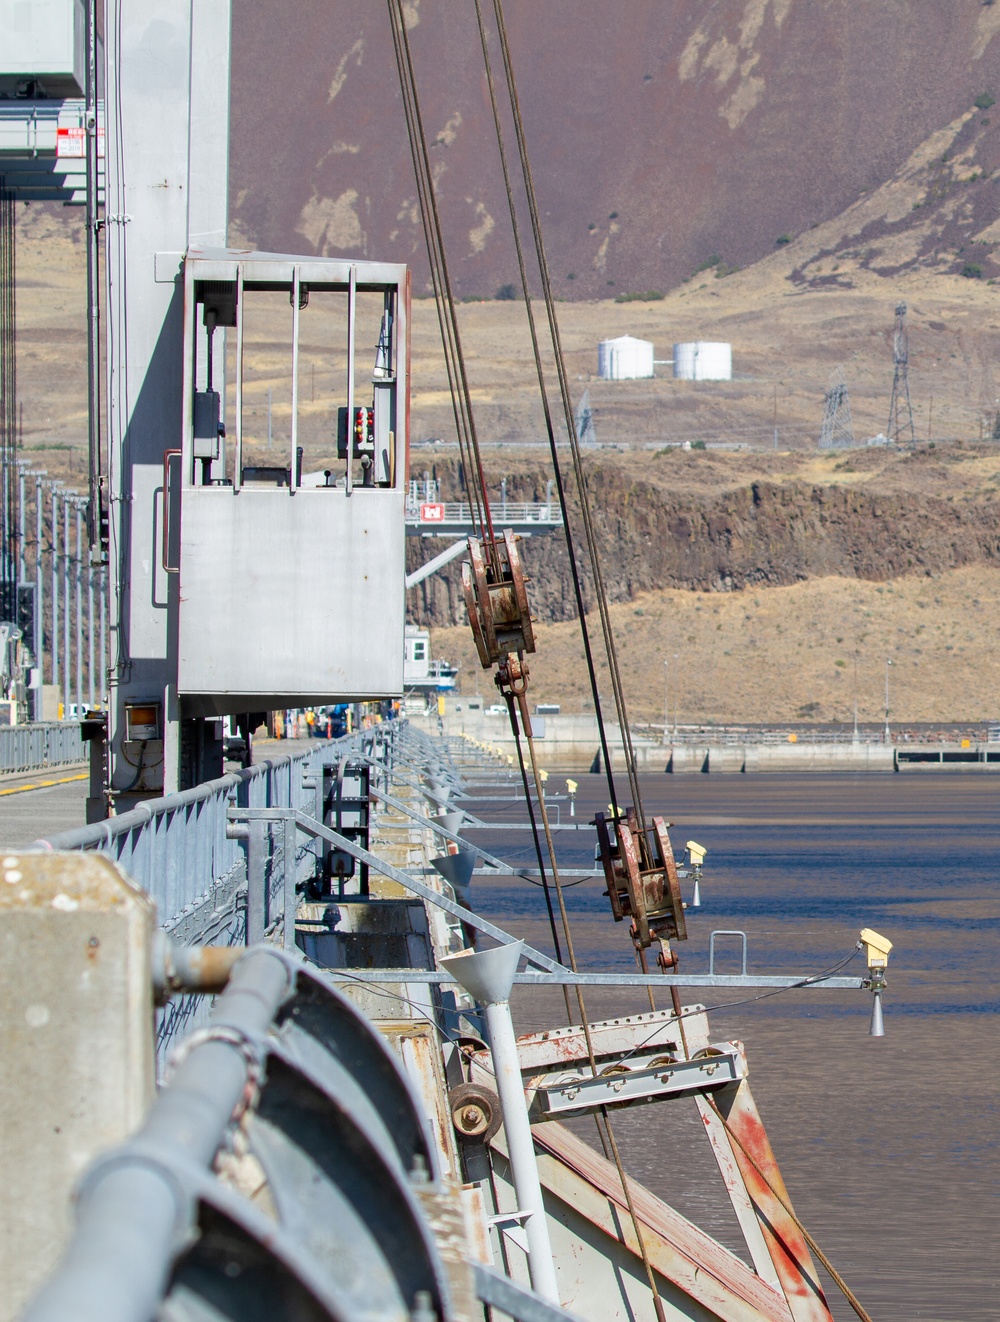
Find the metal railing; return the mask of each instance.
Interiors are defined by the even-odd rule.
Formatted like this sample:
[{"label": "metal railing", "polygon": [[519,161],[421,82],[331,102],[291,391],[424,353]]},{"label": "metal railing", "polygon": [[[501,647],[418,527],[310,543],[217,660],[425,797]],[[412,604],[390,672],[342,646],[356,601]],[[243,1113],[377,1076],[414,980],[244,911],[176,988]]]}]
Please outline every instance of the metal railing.
[{"label": "metal railing", "polygon": [[[506,502],[491,503],[491,512],[495,526],[501,527],[508,522],[522,523],[535,522],[562,526],[562,517],[559,505],[554,502]],[[429,526],[435,522],[454,523],[468,523],[472,521],[471,507],[467,502],[421,502],[416,504],[407,504],[405,515],[407,521]],[[439,519],[421,519],[421,505],[429,503],[444,513]]]},{"label": "metal railing", "polygon": [[79,763],[86,760],[86,752],[78,722],[53,722],[49,723],[34,723],[12,726],[0,726],[0,774],[11,774]]},{"label": "metal railing", "polygon": [[[38,841],[36,847],[54,850],[93,850],[110,858],[155,901],[161,927],[180,941],[238,944],[247,939],[245,896],[251,842],[230,829],[229,809],[285,809],[322,817],[322,765],[370,748],[376,741],[392,741],[394,722],[322,744],[303,753],[275,756],[245,770],[240,770],[174,795],[150,800],[119,816]],[[268,853],[263,862],[267,886],[273,890],[285,866],[279,841],[268,843]],[[293,866],[297,880],[315,863],[311,845],[297,848]]]}]

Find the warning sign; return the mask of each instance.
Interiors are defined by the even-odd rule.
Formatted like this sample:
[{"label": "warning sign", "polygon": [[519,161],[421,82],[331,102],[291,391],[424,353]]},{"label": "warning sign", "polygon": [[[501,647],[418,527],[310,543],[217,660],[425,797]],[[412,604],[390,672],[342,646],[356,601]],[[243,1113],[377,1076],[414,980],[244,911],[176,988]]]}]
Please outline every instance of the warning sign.
[{"label": "warning sign", "polygon": [[441,503],[423,503],[420,507],[420,520],[423,522],[443,522],[445,518],[445,506]]},{"label": "warning sign", "polygon": [[[83,159],[86,155],[86,130],[83,126],[57,127],[56,153],[57,157]],[[98,157],[104,159],[104,128],[98,128],[97,139]]]}]

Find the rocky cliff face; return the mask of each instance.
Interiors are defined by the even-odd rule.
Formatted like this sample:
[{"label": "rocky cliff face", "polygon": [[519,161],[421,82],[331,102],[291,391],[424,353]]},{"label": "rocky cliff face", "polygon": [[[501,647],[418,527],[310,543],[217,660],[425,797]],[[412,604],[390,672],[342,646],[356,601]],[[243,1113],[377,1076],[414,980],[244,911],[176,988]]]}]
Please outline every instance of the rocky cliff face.
[{"label": "rocky cliff face", "polygon": [[[701,462],[708,470],[713,460],[677,454],[640,467],[632,461],[588,461],[588,479],[601,540],[602,572],[611,600],[622,602],[659,587],[723,593],[754,585],[786,585],[809,578],[831,576],[881,581],[909,574],[934,574],[975,563],[1000,564],[1000,504],[994,490],[965,489],[960,476],[963,452],[971,468],[976,462],[976,447],[955,451],[946,461],[926,447],[913,456],[894,456],[873,481],[852,484],[852,474],[875,462],[866,454],[840,461],[844,481],[808,481],[795,474],[763,473],[721,485],[715,480],[693,485],[690,471]],[[541,619],[557,622],[576,615],[563,536],[554,534],[526,541],[524,555],[529,568],[533,609]],[[454,566],[410,592],[412,618],[440,628],[464,620],[459,568]],[[544,500],[547,472],[539,466],[507,479],[509,499]],[[445,460],[435,465],[444,492],[457,497],[456,465]],[[411,568],[439,549],[437,541],[409,541]],[[585,574],[589,607],[592,601],[589,574]]]},{"label": "rocky cliff face", "polygon": [[[728,270],[772,253],[777,242],[839,215],[902,169],[928,137],[1000,94],[1000,6],[978,0],[733,0],[721,6],[698,0],[629,0],[627,5],[598,0],[506,0],[505,12],[553,277],[560,297],[576,298],[669,288],[715,257]],[[427,274],[385,5],[367,0],[301,0],[293,6],[235,1],[233,26],[232,213],[237,229],[261,248],[409,261],[421,291]],[[460,295],[490,296],[517,276],[473,6],[438,0],[406,0],[410,37],[454,282]],[[990,127],[988,108],[968,125],[952,164],[940,160],[952,143],[943,143],[927,185],[957,225],[970,197],[964,183],[977,174],[976,205],[989,210],[995,150],[972,139]],[[926,247],[927,229],[902,255],[887,250],[886,236],[910,221],[910,196],[897,214],[859,217],[859,250],[879,249],[879,267],[897,268]]]}]

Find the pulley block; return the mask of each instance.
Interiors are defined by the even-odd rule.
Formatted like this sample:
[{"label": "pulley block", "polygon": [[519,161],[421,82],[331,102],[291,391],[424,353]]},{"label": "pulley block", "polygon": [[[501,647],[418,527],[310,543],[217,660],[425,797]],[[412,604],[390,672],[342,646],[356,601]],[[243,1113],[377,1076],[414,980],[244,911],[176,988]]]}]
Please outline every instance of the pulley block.
[{"label": "pulley block", "polygon": [[510,653],[534,652],[535,643],[526,589],[526,579],[513,532],[508,529],[503,531],[503,541],[493,543],[499,570],[484,554],[484,548],[477,538],[469,538],[469,560],[463,566],[463,589],[470,622],[482,667],[488,669]]},{"label": "pulley block", "polygon": [[466,1141],[488,1142],[500,1128],[502,1117],[498,1096],[490,1089],[476,1083],[464,1083],[452,1088],[447,1097],[454,1127],[460,1138]]},{"label": "pulley block", "polygon": [[665,821],[660,817],[653,817],[651,827],[644,833],[640,828],[635,810],[630,808],[624,816],[618,815],[609,820],[602,812],[595,815],[600,855],[607,884],[607,892],[615,921],[631,918],[635,943],[639,948],[649,948],[655,939],[686,940],[686,925],[677,869]]}]

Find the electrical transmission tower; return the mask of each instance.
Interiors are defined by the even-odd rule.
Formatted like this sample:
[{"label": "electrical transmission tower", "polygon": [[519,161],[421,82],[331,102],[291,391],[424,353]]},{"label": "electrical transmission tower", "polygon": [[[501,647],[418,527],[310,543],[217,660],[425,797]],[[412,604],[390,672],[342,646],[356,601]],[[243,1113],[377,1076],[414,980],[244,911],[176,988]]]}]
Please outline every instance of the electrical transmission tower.
[{"label": "electrical transmission tower", "polygon": [[915,435],[908,379],[908,336],[906,322],[907,304],[899,303],[895,309],[894,362],[894,374],[887,431],[887,437],[890,443],[915,445]]},{"label": "electrical transmission tower", "polygon": [[589,390],[585,390],[578,404],[575,417],[575,423],[578,440],[581,445],[588,444],[595,444],[597,439],[593,413],[589,397]]},{"label": "electrical transmission tower", "polygon": [[851,448],[855,444],[852,429],[848,388],[843,373],[843,369],[837,369],[824,396],[825,409],[819,441],[819,449]]}]

